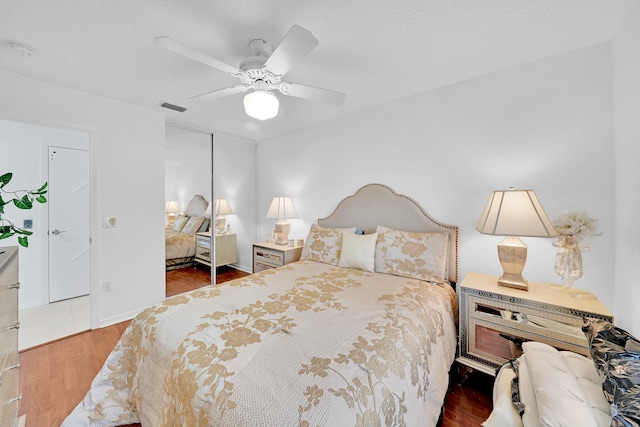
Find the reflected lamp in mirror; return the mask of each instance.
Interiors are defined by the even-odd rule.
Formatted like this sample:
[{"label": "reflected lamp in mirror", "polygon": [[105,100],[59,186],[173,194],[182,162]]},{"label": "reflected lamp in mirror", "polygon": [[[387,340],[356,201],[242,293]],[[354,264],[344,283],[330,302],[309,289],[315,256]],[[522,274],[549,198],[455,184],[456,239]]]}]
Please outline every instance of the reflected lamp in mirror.
[{"label": "reflected lamp in mirror", "polygon": [[526,262],[527,248],[525,243],[520,240],[520,236],[527,237],[552,237],[557,235],[554,226],[546,214],[533,190],[517,190],[511,189],[492,192],[476,228],[482,234],[506,236],[498,245],[498,257],[504,272],[498,281],[498,285],[524,290],[528,290],[528,282],[521,276]]},{"label": "reflected lamp in mirror", "polygon": [[286,245],[288,241],[288,236],[290,229],[290,224],[285,220],[288,219],[298,218],[297,212],[292,202],[290,197],[276,196],[273,199],[266,216],[268,218],[277,218],[279,221],[275,224],[274,233],[276,237],[276,244]]},{"label": "reflected lamp in mirror", "polygon": [[177,201],[173,200],[168,200],[170,201],[166,201],[165,208],[165,212],[167,216],[167,222],[169,226],[172,226],[175,220],[177,214],[181,212],[180,206],[179,205]]},{"label": "reflected lamp in mirror", "polygon": [[[216,234],[223,234],[225,231],[226,220],[225,215],[234,214],[227,200],[223,198],[215,199],[215,224]],[[211,203],[208,208],[206,213],[209,214],[213,213],[211,212]]]}]

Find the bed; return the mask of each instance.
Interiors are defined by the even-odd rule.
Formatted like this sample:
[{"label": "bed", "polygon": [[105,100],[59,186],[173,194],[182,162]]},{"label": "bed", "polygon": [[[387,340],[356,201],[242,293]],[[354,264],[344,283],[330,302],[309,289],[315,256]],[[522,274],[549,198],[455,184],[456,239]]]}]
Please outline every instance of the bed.
[{"label": "bed", "polygon": [[200,195],[194,195],[190,201],[185,212],[177,216],[173,224],[165,229],[165,249],[166,269],[171,270],[181,268],[192,265],[195,256],[196,248],[196,241],[195,233],[208,230],[210,218],[206,213],[208,203],[204,197]]},{"label": "bed", "polygon": [[414,201],[380,184],[369,184],[339,203],[333,214],[311,226],[300,261],[212,287],[206,287],[167,299],[143,311],[132,321],[93,382],[86,396],[66,419],[62,426],[114,426],[141,422],[143,426],[253,426],[436,425],[439,418],[456,349],[456,299],[452,284],[456,283],[458,228],[435,221]]}]

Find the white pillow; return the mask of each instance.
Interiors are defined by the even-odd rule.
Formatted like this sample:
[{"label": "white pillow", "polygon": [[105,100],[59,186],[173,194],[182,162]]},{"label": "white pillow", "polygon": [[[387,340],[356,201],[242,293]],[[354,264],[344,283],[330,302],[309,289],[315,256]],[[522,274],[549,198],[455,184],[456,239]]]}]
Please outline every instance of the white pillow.
[{"label": "white pillow", "polygon": [[183,228],[186,224],[190,218],[185,215],[179,214],[176,218],[174,224],[172,228],[172,231],[179,232],[181,232]]},{"label": "white pillow", "polygon": [[342,267],[355,268],[367,271],[373,272],[375,268],[375,253],[378,234],[377,232],[372,234],[362,235],[343,233],[342,240],[342,246],[338,265]]}]

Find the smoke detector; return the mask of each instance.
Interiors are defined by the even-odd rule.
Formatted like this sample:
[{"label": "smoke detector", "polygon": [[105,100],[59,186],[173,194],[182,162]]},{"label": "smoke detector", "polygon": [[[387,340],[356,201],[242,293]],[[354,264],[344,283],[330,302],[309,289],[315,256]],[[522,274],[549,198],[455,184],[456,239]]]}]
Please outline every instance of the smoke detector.
[{"label": "smoke detector", "polygon": [[5,52],[9,52],[15,55],[26,57],[30,57],[34,55],[35,51],[30,47],[29,47],[24,44],[17,41],[11,40],[2,40],[0,43],[0,50]]}]

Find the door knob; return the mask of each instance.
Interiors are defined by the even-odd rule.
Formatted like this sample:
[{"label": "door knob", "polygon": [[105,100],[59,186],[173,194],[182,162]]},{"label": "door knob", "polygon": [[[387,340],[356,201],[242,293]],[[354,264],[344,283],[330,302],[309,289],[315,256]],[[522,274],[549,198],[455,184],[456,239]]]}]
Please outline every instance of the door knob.
[{"label": "door knob", "polygon": [[51,232],[54,235],[58,235],[62,233],[66,232],[66,230],[58,230],[56,229]]}]

